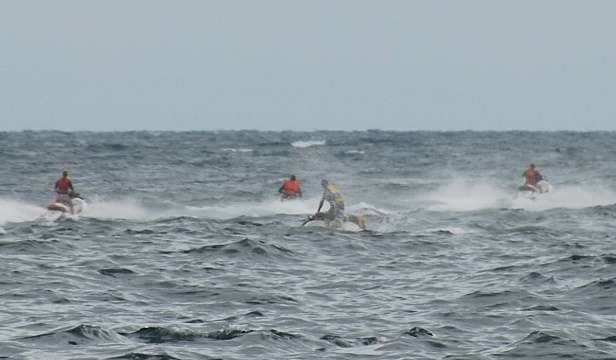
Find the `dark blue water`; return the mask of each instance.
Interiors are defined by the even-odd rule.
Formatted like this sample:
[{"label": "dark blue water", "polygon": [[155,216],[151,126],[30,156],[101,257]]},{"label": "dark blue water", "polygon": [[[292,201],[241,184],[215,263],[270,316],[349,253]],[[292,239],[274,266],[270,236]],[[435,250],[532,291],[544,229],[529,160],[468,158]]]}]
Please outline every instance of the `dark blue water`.
[{"label": "dark blue water", "polygon": [[[554,359],[616,359],[616,163],[616,133],[432,132],[315,132],[311,133],[242,131],[238,132],[187,132],[76,133],[44,132],[0,133],[0,359]],[[299,225],[318,205],[321,177],[336,183],[347,201],[347,212],[366,216],[368,231],[356,233]],[[76,189],[85,196],[89,206],[81,215],[58,217],[46,213],[45,207],[53,198],[53,184],[63,169],[69,169]],[[533,161],[554,186],[554,191],[533,199],[515,197],[520,174]],[[305,197],[303,201],[281,203],[275,195],[279,185],[292,173],[302,182]]]}]

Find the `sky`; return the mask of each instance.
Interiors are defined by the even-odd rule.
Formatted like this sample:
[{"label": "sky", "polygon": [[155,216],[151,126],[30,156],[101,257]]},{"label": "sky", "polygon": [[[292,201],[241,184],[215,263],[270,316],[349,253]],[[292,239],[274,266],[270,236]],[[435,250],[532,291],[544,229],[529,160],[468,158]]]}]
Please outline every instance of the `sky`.
[{"label": "sky", "polygon": [[530,0],[513,1],[405,0],[276,0],[213,0],[104,0],[4,0],[0,2],[0,131],[51,129],[107,131],[124,130],[210,130],[235,129],[286,130],[363,130],[616,130],[616,1]]}]

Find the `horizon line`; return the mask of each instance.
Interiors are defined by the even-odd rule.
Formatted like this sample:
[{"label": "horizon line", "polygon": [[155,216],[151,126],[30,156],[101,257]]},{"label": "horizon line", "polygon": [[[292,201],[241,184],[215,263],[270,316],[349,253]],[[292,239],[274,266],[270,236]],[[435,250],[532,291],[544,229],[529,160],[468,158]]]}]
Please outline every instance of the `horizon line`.
[{"label": "horizon line", "polygon": [[326,129],[304,130],[294,130],[288,129],[284,130],[262,129],[196,129],[188,130],[184,129],[180,130],[160,129],[142,129],[120,130],[82,130],[42,129],[0,130],[0,133],[46,132],[79,133],[120,133],[143,132],[166,133],[212,132],[256,132],[293,133],[338,132],[381,132],[400,133],[421,132],[444,133],[459,133],[466,132],[489,133],[523,132],[550,133],[564,132],[579,133],[583,133],[616,132],[616,129],[610,129],[574,130],[569,129],[547,130],[511,129],[506,130],[484,129],[464,129],[448,130],[426,129],[405,130],[391,129],[381,129],[372,128],[368,129]]}]

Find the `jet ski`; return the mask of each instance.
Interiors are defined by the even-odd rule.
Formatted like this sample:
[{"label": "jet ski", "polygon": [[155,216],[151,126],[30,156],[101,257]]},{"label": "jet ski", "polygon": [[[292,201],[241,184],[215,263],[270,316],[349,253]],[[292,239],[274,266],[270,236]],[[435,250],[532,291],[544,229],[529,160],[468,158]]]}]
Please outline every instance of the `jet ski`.
[{"label": "jet ski", "polygon": [[344,216],[342,219],[329,220],[325,218],[325,213],[318,213],[307,218],[301,226],[309,226],[322,227],[337,230],[352,232],[358,232],[366,230],[366,225],[365,220],[363,216],[349,215]]},{"label": "jet ski", "polygon": [[524,184],[518,188],[518,197],[525,197],[535,199],[537,195],[548,193],[553,191],[553,187],[547,180],[543,179],[534,185]]},{"label": "jet ski", "polygon": [[69,195],[71,200],[72,210],[70,205],[63,202],[57,200],[49,205],[47,208],[50,211],[71,214],[78,214],[82,212],[86,207],[86,203],[79,193],[71,192]]}]

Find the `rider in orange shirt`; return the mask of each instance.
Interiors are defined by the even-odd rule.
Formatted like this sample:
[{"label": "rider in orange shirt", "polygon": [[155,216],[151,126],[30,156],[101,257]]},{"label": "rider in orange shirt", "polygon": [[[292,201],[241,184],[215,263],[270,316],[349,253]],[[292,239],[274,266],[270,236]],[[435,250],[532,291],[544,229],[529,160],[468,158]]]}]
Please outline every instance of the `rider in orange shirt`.
[{"label": "rider in orange shirt", "polygon": [[291,199],[299,197],[302,197],[302,194],[300,186],[299,181],[297,181],[295,175],[291,175],[289,180],[286,180],[280,188],[278,192],[281,194],[281,199]]}]

